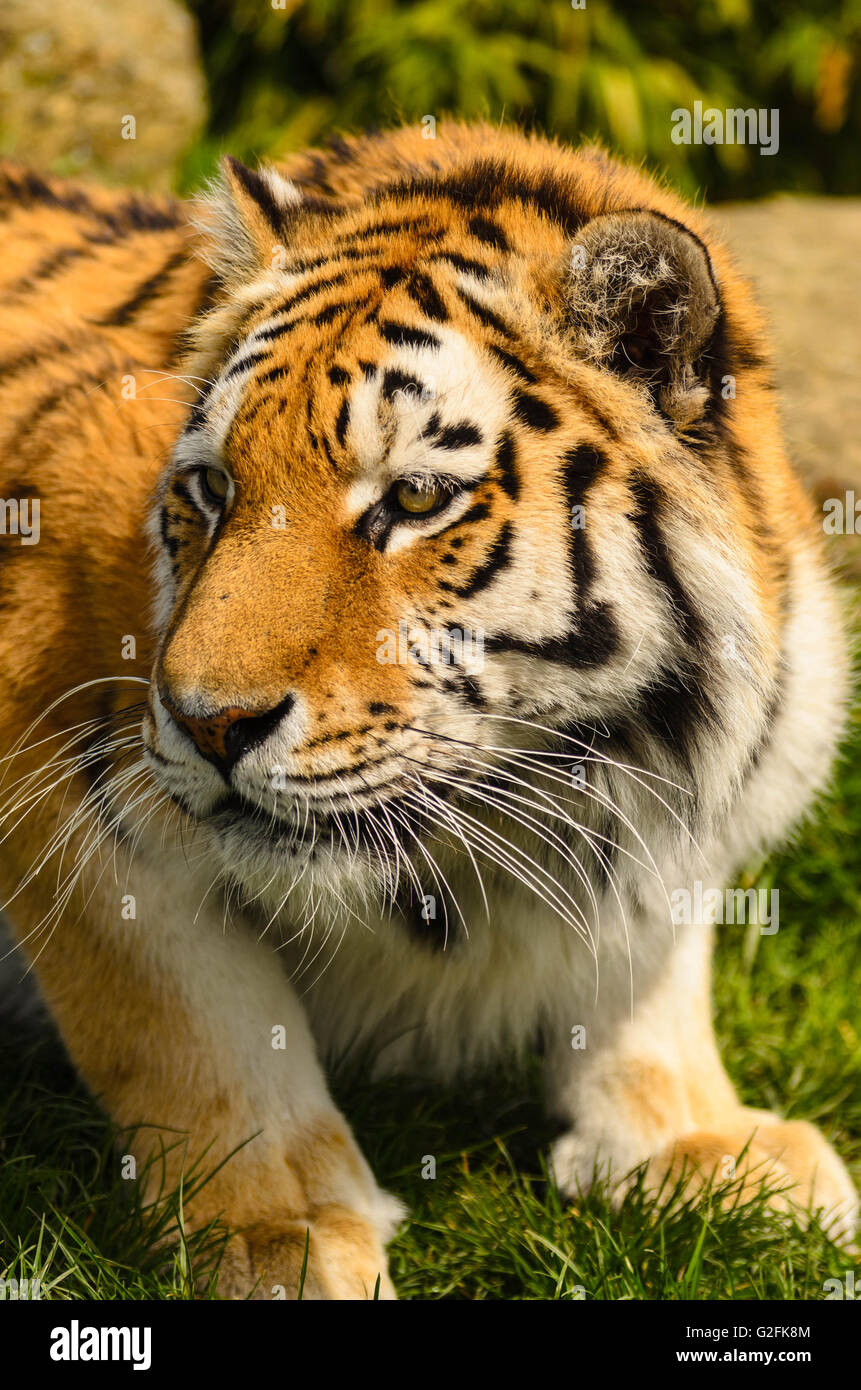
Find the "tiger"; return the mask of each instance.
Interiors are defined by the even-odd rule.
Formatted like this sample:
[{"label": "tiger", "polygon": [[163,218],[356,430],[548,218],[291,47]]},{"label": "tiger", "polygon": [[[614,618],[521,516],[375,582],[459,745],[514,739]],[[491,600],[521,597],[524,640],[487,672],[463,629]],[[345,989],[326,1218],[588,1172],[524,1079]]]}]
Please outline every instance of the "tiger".
[{"label": "tiger", "polygon": [[776,1219],[817,1215],[835,1241],[852,1239],[858,1206],[847,1168],[816,1127],[740,1103],[719,1055],[712,1022],[711,959],[721,888],[785,840],[827,785],[850,695],[847,621],[812,507],[782,448],[767,329],[753,295],[701,209],[686,204],[666,183],[588,143],[576,149],[539,133],[454,120],[330,138],[322,147],[252,168],[227,155],[209,189],[190,200],[92,188],[5,162],[0,173],[2,340],[2,846],[0,888],[19,951],[82,1079],[106,1111],[146,1200],[180,1183],[204,1154],[210,1179],[186,1186],[188,1228],[221,1230],[220,1298],[394,1299],[386,1251],[406,1212],[380,1185],[330,1091],[334,1064],[357,1057],[368,1080],[424,1075],[442,1086],[539,1051],[549,1112],[560,1123],[549,1165],[561,1195],[576,1202],[598,1180],[619,1203],[635,1182],[703,1194],[730,1172],[737,1201],[766,1189]]}]

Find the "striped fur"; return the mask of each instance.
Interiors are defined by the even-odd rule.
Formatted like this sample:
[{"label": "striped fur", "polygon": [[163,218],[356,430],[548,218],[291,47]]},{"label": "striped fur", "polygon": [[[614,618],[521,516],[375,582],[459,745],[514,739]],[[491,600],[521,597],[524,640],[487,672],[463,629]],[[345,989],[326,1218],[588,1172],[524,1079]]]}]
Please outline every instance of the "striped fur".
[{"label": "striped fur", "polygon": [[[257,173],[229,160],[213,193],[194,209],[77,189],[12,168],[0,173],[3,496],[40,498],[43,534],[34,548],[0,537],[4,721],[10,748],[3,883],[13,921],[79,1066],[121,1125],[169,1123],[223,1153],[259,1130],[200,1206],[252,1232],[232,1244],[223,1287],[241,1293],[258,1277],[293,1287],[304,1228],[313,1230],[311,1287],[321,1296],[358,1296],[372,1288],[398,1207],[377,1188],[329,1096],[317,1059],[367,1047],[378,1071],[421,1068],[446,1078],[544,1037],[550,1102],[571,1126],[553,1154],[561,1187],[575,1192],[604,1164],[617,1188],[643,1162],[656,1181],[687,1163],[705,1175],[749,1146],[738,1180],[776,1173],[847,1235],[855,1199],[843,1166],[815,1131],[739,1107],[717,1057],[709,1016],[710,922],[672,923],[669,895],[700,880],[718,885],[788,833],[827,778],[846,703],[845,635],[809,506],[782,453],[765,333],[749,293],[700,213],[596,149],[573,150],[515,133],[455,125],[346,140]],[[106,999],[139,981],[140,1010],[91,1007],[94,978]],[[147,926],[122,926],[112,882],[129,884]],[[436,498],[427,516],[403,510],[404,481]],[[291,1039],[283,1069],[269,1033],[283,1024]],[[152,1015],[163,1019],[154,1058],[142,1046]],[[586,1048],[571,1050],[574,1025],[586,1027]]]}]

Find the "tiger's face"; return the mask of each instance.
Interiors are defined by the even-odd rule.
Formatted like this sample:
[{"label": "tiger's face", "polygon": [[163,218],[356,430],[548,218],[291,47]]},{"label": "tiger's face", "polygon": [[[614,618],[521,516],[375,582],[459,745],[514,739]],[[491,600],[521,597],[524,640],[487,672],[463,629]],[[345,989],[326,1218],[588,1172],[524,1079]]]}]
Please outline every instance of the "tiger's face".
[{"label": "tiger's face", "polygon": [[[560,757],[553,731],[595,730],[643,706],[644,692],[683,678],[704,635],[716,572],[734,568],[717,529],[709,551],[708,490],[687,433],[708,415],[706,352],[720,311],[711,268],[699,241],[655,213],[595,218],[574,245],[545,219],[524,230],[528,255],[502,229],[459,208],[361,209],[339,219],[305,212],[285,180],[229,166],[226,177],[227,235],[243,243],[245,262],[208,327],[220,346],[162,483],[152,525],[158,556],[160,646],[144,733],[149,759],[164,789],[200,826],[226,872],[248,889],[281,900],[300,874],[324,884],[396,887],[404,866],[432,841],[455,852],[469,822],[469,852],[481,848],[487,807],[470,804],[477,787],[495,786],[494,816],[513,806],[512,755]],[[678,581],[661,528],[671,506],[687,577]],[[272,245],[290,227],[287,264],[268,268]],[[746,586],[737,564],[725,623]]]}]

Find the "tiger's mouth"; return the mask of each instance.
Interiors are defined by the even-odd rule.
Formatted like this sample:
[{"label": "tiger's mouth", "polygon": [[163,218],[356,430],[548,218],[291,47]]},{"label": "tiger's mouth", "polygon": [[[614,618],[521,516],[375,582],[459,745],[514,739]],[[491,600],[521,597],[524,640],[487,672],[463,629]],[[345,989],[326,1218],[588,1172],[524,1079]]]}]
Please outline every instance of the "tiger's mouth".
[{"label": "tiger's mouth", "polygon": [[207,818],[216,830],[237,830],[259,838],[264,838],[275,847],[292,844],[313,844],[323,828],[320,818],[310,815],[303,819],[297,812],[297,817],[292,819],[280,815],[269,813],[238,793],[232,791],[220,802],[218,806]]},{"label": "tiger's mouth", "polygon": [[405,849],[411,837],[414,843],[419,833],[414,812],[404,798],[393,793],[367,806],[353,808],[347,811],[295,806],[289,816],[263,808],[234,791],[228,794],[206,818],[216,832],[238,834],[258,845],[290,855],[300,851],[326,850],[333,854],[355,855],[365,851],[378,857],[384,846],[393,851],[395,838]]}]

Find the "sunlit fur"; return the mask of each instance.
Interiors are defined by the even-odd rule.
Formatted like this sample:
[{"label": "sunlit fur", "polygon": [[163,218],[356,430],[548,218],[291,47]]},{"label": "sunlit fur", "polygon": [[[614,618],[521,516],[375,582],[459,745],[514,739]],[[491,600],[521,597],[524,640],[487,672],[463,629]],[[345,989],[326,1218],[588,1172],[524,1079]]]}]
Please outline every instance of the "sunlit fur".
[{"label": "sunlit fur", "polygon": [[[231,1290],[293,1266],[303,1219],[331,1244],[333,1206],[366,1224],[344,1238],[355,1282],[337,1283],[338,1240],[313,1274],[320,1297],[366,1293],[398,1209],[379,1191],[328,1095],[314,1052],[449,1077],[543,1040],[550,1104],[571,1126],[553,1153],[559,1185],[573,1193],[605,1166],[620,1192],[631,1168],[709,1175],[743,1152],[741,1182],[777,1175],[798,1205],[824,1207],[836,1235],[852,1230],[855,1198],[843,1166],[814,1129],[740,1107],[718,1059],[709,1018],[709,923],[672,924],[670,895],[697,882],[720,886],[789,832],[827,779],[846,704],[845,635],[809,505],[782,453],[764,331],[750,294],[700,213],[605,154],[486,128],[440,124],[432,141],[413,128],[346,141],[256,173],[227,160],[219,183],[191,209],[83,191],[8,169],[0,186],[8,245],[3,268],[3,496],[40,496],[43,539],[31,549],[3,536],[4,885],[10,914],[80,1068],[121,1124],[169,1122],[221,1151],[262,1130],[210,1207],[268,1232],[247,1238],[248,1261],[224,1275]],[[301,1178],[281,1198],[264,1197],[266,1163],[301,1148]],[[392,499],[403,479],[441,498],[428,518],[399,513]],[[163,1019],[161,1031],[121,1016],[130,979]],[[282,1072],[268,1035],[291,1018],[290,1068]],[[120,890],[133,893],[148,928],[119,921]],[[335,1175],[316,1206],[307,1195],[315,1165]],[[441,660],[439,634],[478,643]],[[258,730],[228,767],[236,727]],[[405,660],[382,657],[407,632]],[[332,1161],[330,1135],[352,1156]]]}]

